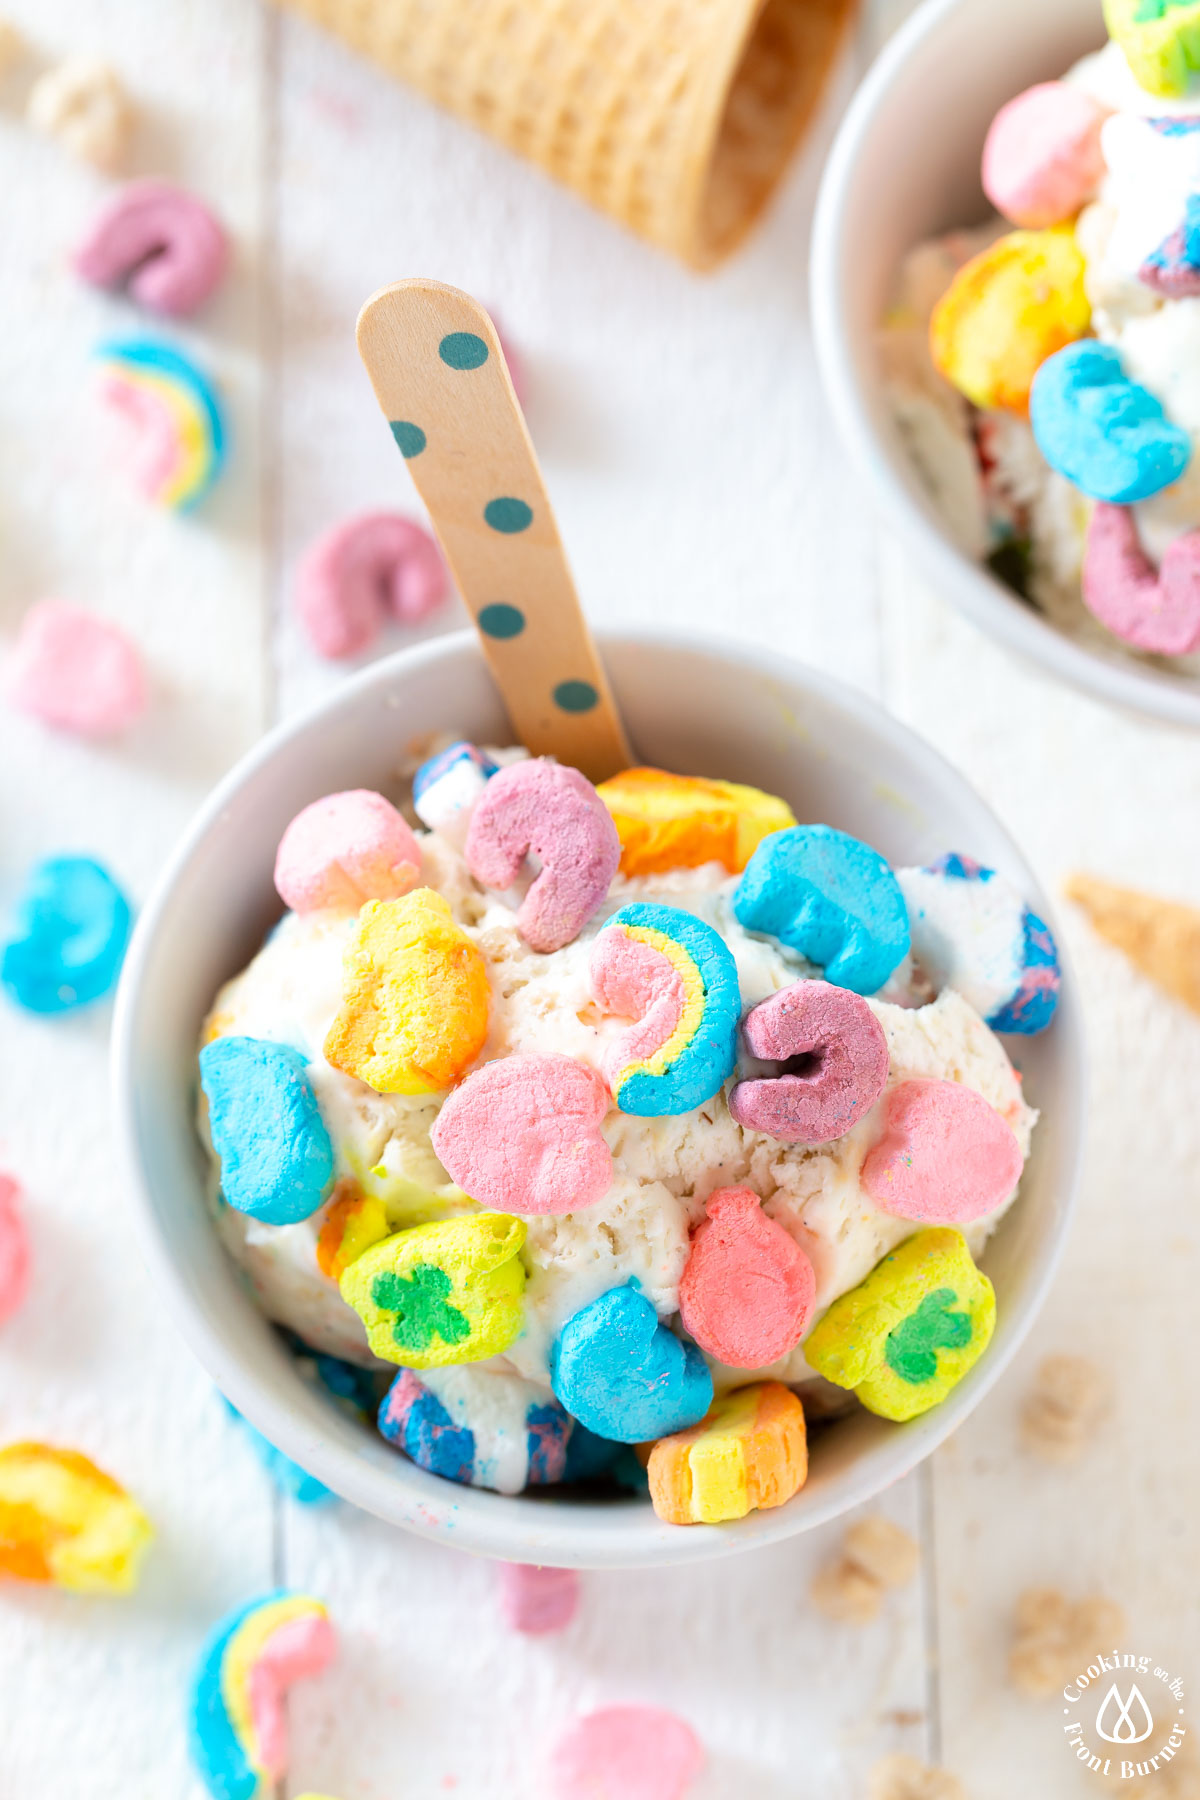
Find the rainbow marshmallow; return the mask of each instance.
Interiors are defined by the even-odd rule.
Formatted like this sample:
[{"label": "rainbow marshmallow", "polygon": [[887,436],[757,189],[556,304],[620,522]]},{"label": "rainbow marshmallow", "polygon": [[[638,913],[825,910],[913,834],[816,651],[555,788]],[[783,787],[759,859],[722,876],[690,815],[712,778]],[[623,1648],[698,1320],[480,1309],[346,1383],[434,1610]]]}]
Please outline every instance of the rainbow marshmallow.
[{"label": "rainbow marshmallow", "polygon": [[107,342],[97,351],[104,377],[103,398],[134,427],[140,438],[139,482],[149,499],[164,507],[182,510],[195,506],[214,484],[224,461],[226,445],[225,424],[213,388],[196,366],[178,350],[146,338]]},{"label": "rainbow marshmallow", "polygon": [[637,903],[618,910],[595,940],[589,965],[593,996],[606,1011],[636,1019],[605,1051],[602,1068],[621,1111],[644,1117],[683,1114],[703,1104],[717,1092],[736,1064],[736,1029],[742,1005],[735,960],[716,930],[691,914],[665,905]]},{"label": "rainbow marshmallow", "polygon": [[295,1680],[318,1673],[330,1662],[337,1641],[324,1604],[306,1595],[279,1591],[241,1607],[217,1626],[202,1652],[193,1686],[189,1714],[189,1735],[193,1759],[213,1800],[264,1800],[288,1767],[284,1691]]}]

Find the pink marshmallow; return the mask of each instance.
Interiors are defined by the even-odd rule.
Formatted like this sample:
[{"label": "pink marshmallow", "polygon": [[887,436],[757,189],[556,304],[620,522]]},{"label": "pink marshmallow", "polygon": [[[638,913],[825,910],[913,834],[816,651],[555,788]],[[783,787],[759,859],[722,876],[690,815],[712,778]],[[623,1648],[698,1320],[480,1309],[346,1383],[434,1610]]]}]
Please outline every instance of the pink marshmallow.
[{"label": "pink marshmallow", "polygon": [[886,1098],[884,1131],[862,1163],[861,1184],[876,1205],[893,1216],[938,1225],[964,1224],[991,1212],[1014,1192],[1024,1163],[1015,1135],[1000,1114],[976,1091],[954,1081],[924,1079],[901,1082]]},{"label": "pink marshmallow", "polygon": [[439,549],[429,533],[413,521],[393,513],[371,511],[344,521],[318,538],[305,553],[296,573],[295,593],[298,615],[319,655],[334,659],[353,656],[371,646],[389,611],[400,624],[416,624],[438,608],[448,593],[448,576]]},{"label": "pink marshmallow", "polygon": [[207,205],[188,191],[163,181],[141,180],[128,183],[101,208],[74,254],[74,271],[88,284],[107,289],[125,288],[132,299],[150,311],[169,316],[183,316],[194,312],[219,285],[227,267],[228,251],[225,230]]},{"label": "pink marshmallow", "polygon": [[630,1705],[610,1707],[579,1717],[559,1739],[550,1758],[553,1800],[682,1800],[705,1762],[704,1751],[695,1733],[680,1717],[660,1708]]},{"label": "pink marshmallow", "polygon": [[580,1595],[580,1578],[577,1570],[501,1562],[498,1571],[502,1614],[511,1628],[525,1635],[544,1635],[564,1629],[571,1623],[577,1613]]},{"label": "pink marshmallow", "polygon": [[684,1012],[686,997],[683,980],[677,968],[661,950],[620,930],[605,930],[596,938],[588,968],[595,998],[607,1013],[633,1018],[636,1022],[620,1031],[603,1050],[602,1071],[614,1092],[629,1066],[649,1062],[676,1031]]},{"label": "pink marshmallow", "polygon": [[19,1185],[13,1177],[0,1172],[0,1324],[14,1314],[24,1301],[28,1288],[31,1258],[28,1237],[21,1211],[21,1193]]},{"label": "pink marshmallow", "polygon": [[328,796],[305,807],[289,824],[279,844],[274,871],[275,886],[285,904],[300,914],[329,908],[357,912],[366,901],[397,898],[414,889],[420,879],[421,851],[415,834],[395,808],[381,794],[366,790],[353,790]]},{"label": "pink marshmallow", "polygon": [[517,912],[517,929],[534,950],[548,954],[571,942],[604,900],[620,862],[621,848],[614,820],[593,786],[577,770],[539,758],[502,768],[488,783],[473,812],[465,848],[466,861],[473,876],[485,886],[504,890],[517,879],[530,853],[543,864]]},{"label": "pink marshmallow", "polygon": [[1094,193],[1106,169],[1100,145],[1100,131],[1108,113],[1093,97],[1060,81],[1034,85],[1001,108],[993,120],[982,154],[983,189],[996,208],[1016,225],[1032,228],[1046,227],[1071,218]]},{"label": "pink marshmallow", "polygon": [[298,1618],[276,1629],[251,1669],[249,1677],[249,1704],[258,1753],[269,1781],[281,1781],[288,1768],[286,1692],[295,1681],[319,1674],[331,1660],[336,1648],[336,1634],[330,1620],[321,1614]]},{"label": "pink marshmallow", "polygon": [[1088,528],[1082,577],[1082,595],[1090,611],[1115,635],[1139,649],[1164,655],[1188,654],[1200,649],[1200,531],[1193,531],[1171,541],[1157,571],[1141,547],[1132,510],[1100,501],[1094,508]]},{"label": "pink marshmallow", "polygon": [[705,1219],[693,1234],[691,1250],[679,1287],[679,1309],[683,1325],[701,1348],[729,1367],[761,1369],[789,1353],[802,1338],[815,1303],[816,1279],[811,1262],[787,1231],[762,1211],[760,1197],[747,1187],[719,1189],[708,1198]]},{"label": "pink marshmallow", "polygon": [[854,992],[817,980],[800,980],[755,1006],[742,1023],[743,1038],[750,1052],[758,1059],[783,1064],[798,1056],[812,1060],[805,1072],[741,1081],[732,1090],[729,1103],[732,1116],[741,1125],[788,1143],[822,1144],[846,1134],[875,1101],[886,1085],[889,1063],[886,1035],[866,1000]]},{"label": "pink marshmallow", "polygon": [[13,705],[54,727],[87,736],[100,737],[119,733],[131,725],[145,708],[146,692],[139,652],[116,626],[82,609],[53,599],[31,605],[24,616],[8,670],[8,692]]},{"label": "pink marshmallow", "polygon": [[470,1075],[447,1097],[430,1132],[433,1149],[450,1176],[476,1203],[510,1215],[565,1214],[596,1203],[607,1192],[612,1180],[612,1156],[599,1128],[611,1101],[601,1075],[570,1056],[515,1054],[487,1064]]}]

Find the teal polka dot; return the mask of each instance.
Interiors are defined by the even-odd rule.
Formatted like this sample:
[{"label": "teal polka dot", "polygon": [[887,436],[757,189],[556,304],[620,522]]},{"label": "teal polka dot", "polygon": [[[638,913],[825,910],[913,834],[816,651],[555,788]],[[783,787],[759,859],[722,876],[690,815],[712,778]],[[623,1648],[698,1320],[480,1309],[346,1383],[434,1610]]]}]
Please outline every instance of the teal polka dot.
[{"label": "teal polka dot", "polygon": [[523,532],[531,524],[533,516],[532,509],[522,500],[512,497],[499,497],[489,502],[484,509],[484,518],[488,525],[496,531],[507,534]]},{"label": "teal polka dot", "polygon": [[396,443],[403,457],[407,460],[417,456],[425,449],[427,441],[426,434],[420,427],[409,421],[390,421],[390,428]]},{"label": "teal polka dot", "polygon": [[557,685],[553,691],[553,699],[562,711],[573,713],[584,713],[595,707],[599,698],[597,691],[590,683],[579,680],[568,680]]},{"label": "teal polka dot", "polygon": [[525,628],[526,620],[522,610],[508,603],[492,603],[481,609],[478,618],[479,627],[487,635],[496,639],[508,639],[518,636]]},{"label": "teal polka dot", "polygon": [[455,370],[467,371],[479,368],[487,361],[489,353],[487,343],[476,334],[465,332],[455,332],[444,336],[439,345],[439,354],[443,362]]}]

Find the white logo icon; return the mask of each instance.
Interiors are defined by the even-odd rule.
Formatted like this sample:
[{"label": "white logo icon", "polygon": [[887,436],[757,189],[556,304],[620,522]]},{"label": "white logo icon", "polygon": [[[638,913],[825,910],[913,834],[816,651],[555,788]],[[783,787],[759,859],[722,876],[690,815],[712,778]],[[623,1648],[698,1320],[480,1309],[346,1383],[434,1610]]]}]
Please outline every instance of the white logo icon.
[{"label": "white logo icon", "polygon": [[1108,1743],[1120,1745],[1134,1745],[1144,1742],[1154,1730],[1152,1715],[1137,1684],[1131,1686],[1127,1696],[1123,1700],[1116,1684],[1112,1683],[1096,1715],[1095,1728],[1099,1737]]}]

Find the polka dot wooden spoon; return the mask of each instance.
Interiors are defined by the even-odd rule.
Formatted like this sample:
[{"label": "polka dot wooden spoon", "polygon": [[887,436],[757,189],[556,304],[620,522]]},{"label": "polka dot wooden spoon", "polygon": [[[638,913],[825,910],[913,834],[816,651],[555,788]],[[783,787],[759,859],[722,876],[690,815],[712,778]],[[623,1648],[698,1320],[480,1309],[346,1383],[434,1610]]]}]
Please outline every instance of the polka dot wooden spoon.
[{"label": "polka dot wooden spoon", "polygon": [[415,278],[390,285],[368,299],[358,319],[357,343],[379,402],[426,507],[520,739],[535,754],[550,754],[581,769],[592,781],[607,778],[633,761],[609,685],[583,615],[532,444],[492,321],[477,302],[461,290],[433,281]]}]

